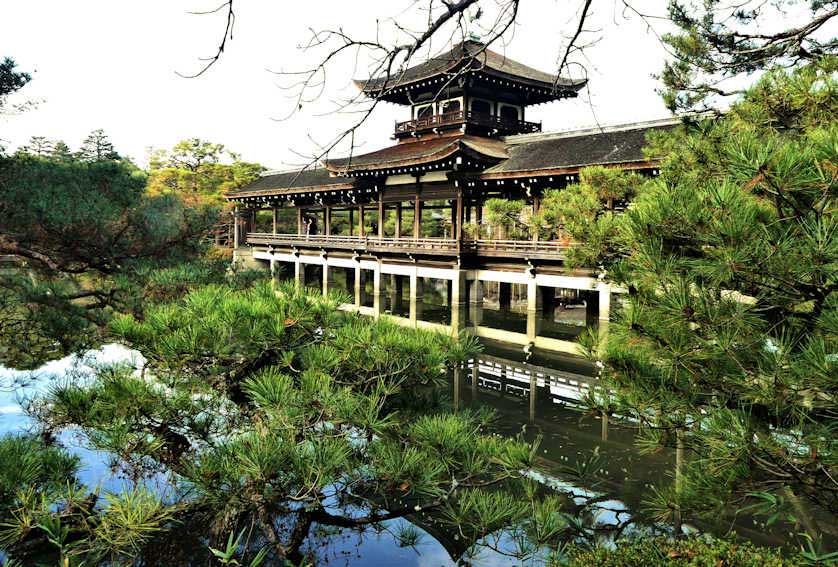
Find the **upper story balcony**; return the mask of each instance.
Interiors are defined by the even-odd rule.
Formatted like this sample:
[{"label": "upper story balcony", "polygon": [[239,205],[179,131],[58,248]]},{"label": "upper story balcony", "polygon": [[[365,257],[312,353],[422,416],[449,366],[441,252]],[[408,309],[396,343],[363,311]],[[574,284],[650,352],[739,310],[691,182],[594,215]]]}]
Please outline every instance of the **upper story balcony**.
[{"label": "upper story balcony", "polygon": [[541,132],[541,123],[530,122],[502,116],[465,110],[457,110],[449,112],[424,116],[412,120],[395,123],[395,137],[400,138],[423,133],[463,126],[489,134],[505,135]]}]

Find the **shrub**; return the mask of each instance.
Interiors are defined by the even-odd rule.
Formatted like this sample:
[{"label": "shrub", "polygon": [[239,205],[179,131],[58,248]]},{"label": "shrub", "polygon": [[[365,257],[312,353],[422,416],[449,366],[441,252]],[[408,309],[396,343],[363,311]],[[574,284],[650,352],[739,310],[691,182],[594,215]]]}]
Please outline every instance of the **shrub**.
[{"label": "shrub", "polygon": [[759,567],[790,567],[803,564],[797,559],[784,557],[776,550],[754,546],[753,544],[722,540],[707,541],[701,538],[693,538],[675,541],[662,538],[651,538],[634,541],[624,541],[619,543],[615,549],[572,550],[566,563],[557,562],[553,566],[574,567]]}]

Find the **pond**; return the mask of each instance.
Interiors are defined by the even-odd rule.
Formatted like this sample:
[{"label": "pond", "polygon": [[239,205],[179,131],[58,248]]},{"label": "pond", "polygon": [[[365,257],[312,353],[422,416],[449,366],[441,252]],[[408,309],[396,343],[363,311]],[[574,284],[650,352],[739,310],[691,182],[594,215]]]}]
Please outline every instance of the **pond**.
[{"label": "pond", "polygon": [[[497,433],[511,436],[521,434],[530,441],[540,436],[538,467],[530,476],[565,499],[568,507],[599,541],[607,542],[621,535],[669,533],[669,527],[646,523],[637,512],[645,495],[654,484],[670,482],[675,460],[667,452],[643,456],[634,448],[632,427],[611,425],[604,431],[600,420],[585,415],[573,405],[581,384],[591,379],[593,367],[581,359],[542,352],[525,354],[516,346],[485,342],[476,373],[471,370],[453,378],[447,393],[458,407],[486,406],[498,414],[492,426]],[[496,566],[522,565],[514,556],[515,545],[505,533],[469,551],[454,533],[449,533],[431,520],[414,518],[393,520],[362,531],[341,528],[313,529],[304,547],[322,564],[354,566],[359,565],[445,566],[461,564]],[[15,385],[0,391],[0,434],[12,434],[29,430],[34,425],[22,409],[27,400],[66,380],[85,380],[95,366],[125,360],[140,368],[144,359],[137,353],[119,345],[109,345],[81,356],[50,362],[32,373],[0,368],[0,385]],[[62,434],[59,441],[82,460],[79,479],[88,486],[118,493],[128,483],[111,469],[109,455],[86,448],[82,436],[71,431]],[[783,540],[748,521],[736,525],[737,534],[761,544],[779,545]],[[175,542],[190,560],[176,565],[197,564],[206,550],[200,533]],[[730,519],[719,519],[719,525],[688,526],[692,530],[722,533],[731,526]],[[536,392],[530,389],[532,372],[564,377],[559,385],[535,378]],[[162,475],[143,481],[163,492],[172,480]],[[578,474],[582,468],[591,469],[584,475]]]}]

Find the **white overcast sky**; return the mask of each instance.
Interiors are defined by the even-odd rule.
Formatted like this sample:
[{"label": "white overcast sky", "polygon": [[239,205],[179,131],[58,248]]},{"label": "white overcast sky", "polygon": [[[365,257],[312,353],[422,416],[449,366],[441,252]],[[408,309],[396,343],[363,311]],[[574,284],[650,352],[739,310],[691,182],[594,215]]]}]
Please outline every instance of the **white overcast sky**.
[{"label": "white overcast sky", "polygon": [[[333,136],[353,117],[328,114],[329,100],[346,91],[351,62],[342,62],[343,75],[335,71],[324,96],[287,120],[276,121],[292,108],[287,92],[276,85],[285,82],[267,70],[297,70],[318,53],[303,54],[296,47],[310,38],[310,30],[341,26],[348,32],[367,39],[375,29],[375,21],[411,12],[411,0],[237,0],[235,36],[217,65],[196,80],[177,76],[198,69],[198,57],[212,54],[223,30],[223,16],[191,15],[187,12],[214,9],[221,0],[0,0],[0,57],[14,57],[22,70],[32,71],[33,81],[13,100],[40,99],[38,107],[18,115],[0,116],[0,140],[13,149],[35,135],[64,140],[75,149],[88,132],[99,127],[108,133],[119,151],[144,165],[147,147],[166,148],[187,137],[199,137],[224,144],[248,159],[276,169],[295,165]],[[623,15],[618,1],[595,2],[595,16],[588,27],[601,29],[599,43],[586,51],[590,87],[579,98],[537,106],[528,112],[528,120],[543,121],[544,131],[645,120],[669,116],[655,91],[659,84],[651,76],[661,70],[665,53],[656,38],[639,18]],[[494,47],[512,58],[545,71],[554,71],[564,37],[572,32],[579,3],[566,0],[523,0],[518,26],[506,47]],[[409,119],[406,108],[381,104],[359,134],[360,153],[390,144],[394,121]],[[665,0],[640,0],[634,6],[659,15],[665,11]]]}]

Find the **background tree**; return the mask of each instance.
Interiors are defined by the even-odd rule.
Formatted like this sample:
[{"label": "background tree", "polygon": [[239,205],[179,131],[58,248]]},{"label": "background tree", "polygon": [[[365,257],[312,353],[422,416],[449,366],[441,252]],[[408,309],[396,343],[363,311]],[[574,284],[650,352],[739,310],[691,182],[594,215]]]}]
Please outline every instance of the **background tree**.
[{"label": "background tree", "polygon": [[239,188],[256,179],[265,168],[259,164],[242,161],[239,155],[226,149],[223,145],[192,138],[177,143],[171,151],[152,151],[149,162],[149,180],[148,185],[150,194],[161,194],[174,193],[180,195],[189,202],[206,202],[218,205],[227,205],[222,194]]},{"label": "background tree", "polygon": [[0,355],[6,363],[27,367],[86,345],[108,319],[114,307],[126,308],[137,299],[130,285],[133,275],[139,275],[148,265],[196,259],[204,246],[201,240],[218,212],[210,207],[188,207],[175,195],[147,196],[145,175],[128,162],[114,159],[86,161],[19,154],[0,158],[0,216],[4,219],[0,229],[0,253],[8,261],[0,276]]},{"label": "background tree", "polygon": [[71,159],[73,156],[72,152],[69,146],[62,140],[57,140],[53,145],[50,152],[50,157],[62,160]]},{"label": "background tree", "polygon": [[119,155],[116,152],[112,143],[103,129],[98,129],[93,131],[86,137],[81,146],[78,153],[78,158],[83,161],[98,161],[110,159],[119,159]]},{"label": "background tree", "polygon": [[42,136],[33,136],[27,143],[18,149],[19,152],[32,155],[37,157],[41,157],[51,155],[54,149],[54,145],[53,142]]},{"label": "background tree", "polygon": [[0,63],[0,113],[4,109],[8,95],[16,92],[24,87],[31,79],[31,74],[17,70],[17,65],[15,61],[9,57],[5,57]]},{"label": "background tree", "polygon": [[216,144],[196,138],[181,141],[176,144],[169,153],[168,158],[169,166],[188,170],[196,173],[204,164],[217,164],[227,153],[235,161],[237,156],[227,151],[222,144]]}]

